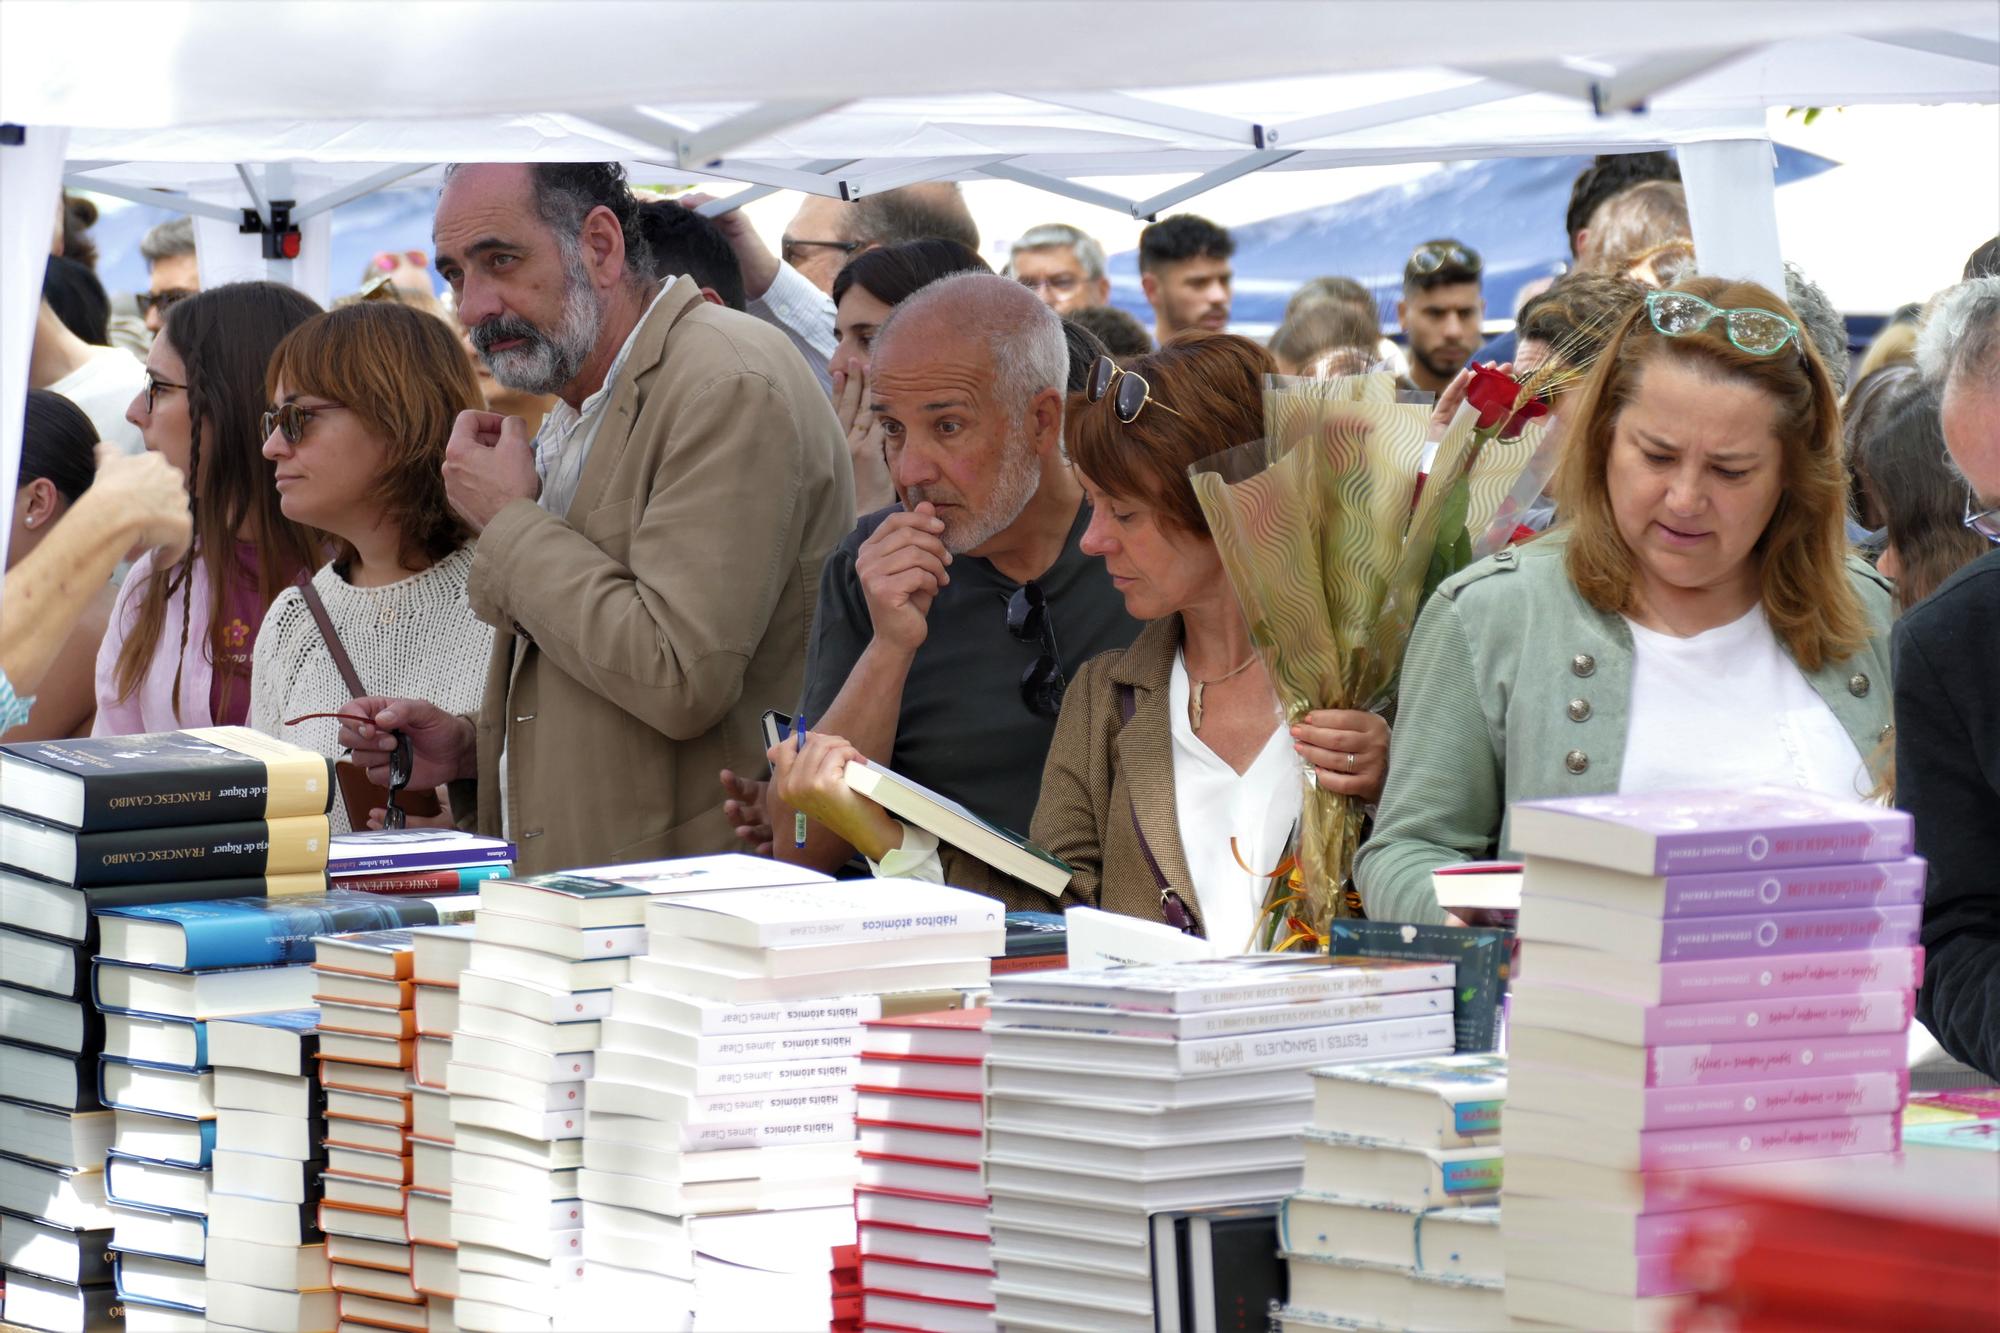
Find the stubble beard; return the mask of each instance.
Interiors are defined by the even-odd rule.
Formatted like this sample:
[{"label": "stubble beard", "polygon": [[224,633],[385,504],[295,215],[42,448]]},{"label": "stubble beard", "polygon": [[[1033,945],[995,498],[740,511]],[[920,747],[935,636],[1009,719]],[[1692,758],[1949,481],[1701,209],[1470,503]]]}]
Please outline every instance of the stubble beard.
[{"label": "stubble beard", "polygon": [[[1037,493],[1041,478],[1040,459],[1019,427],[1009,432],[1002,463],[988,507],[981,513],[947,511],[939,516],[946,526],[941,538],[948,552],[959,556],[981,547],[1016,521]],[[940,488],[911,487],[907,498],[910,509],[925,500],[943,500],[962,504],[962,497],[942,494]]]}]

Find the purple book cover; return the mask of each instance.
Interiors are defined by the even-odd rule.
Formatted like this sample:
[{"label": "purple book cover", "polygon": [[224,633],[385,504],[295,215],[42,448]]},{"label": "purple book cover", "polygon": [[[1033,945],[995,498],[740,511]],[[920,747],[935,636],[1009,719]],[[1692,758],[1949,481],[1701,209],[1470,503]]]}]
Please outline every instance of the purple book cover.
[{"label": "purple book cover", "polygon": [[1698,1169],[1808,1158],[1843,1156],[1896,1151],[1899,1141],[1899,1114],[1885,1114],[1655,1131],[1639,1135],[1640,1170]]},{"label": "purple book cover", "polygon": [[1650,1045],[1675,1045],[1703,1041],[1722,1041],[1895,1032],[1906,1031],[1913,1015],[1914,997],[1909,990],[1860,992],[1850,995],[1811,997],[1788,996],[1682,1005],[1648,1007],[1644,1017],[1644,1041]]},{"label": "purple book cover", "polygon": [[1745,1225],[1739,1213],[1728,1208],[1697,1208],[1680,1211],[1640,1214],[1634,1218],[1635,1253],[1644,1256],[1670,1256],[1676,1253],[1685,1237],[1696,1230],[1713,1231],[1719,1227],[1740,1229]]},{"label": "purple book cover", "polygon": [[1766,915],[1683,918],[1663,922],[1659,957],[1662,962],[1758,955],[1794,955],[1916,946],[1921,934],[1922,905],[1879,909],[1861,908],[1819,912],[1791,912]]},{"label": "purple book cover", "polygon": [[1670,1253],[1643,1253],[1635,1256],[1636,1281],[1631,1295],[1640,1299],[1672,1295],[1695,1290],[1694,1283],[1677,1273],[1677,1256]]},{"label": "purple book cover", "polygon": [[1907,1101],[1908,1070],[1880,1070],[1860,1074],[1784,1079],[1761,1084],[1656,1088],[1645,1092],[1642,1128],[1648,1131],[1724,1124],[1825,1118],[1893,1113],[1899,1111]]},{"label": "purple book cover", "polygon": [[1757,997],[1838,995],[1871,990],[1915,990],[1923,976],[1923,949],[1913,947],[1870,949],[1820,954],[1798,954],[1779,957],[1738,957],[1663,964],[1659,968],[1661,1005],[1672,1005]]},{"label": "purple book cover", "polygon": [[1907,857],[1900,860],[1693,875],[1677,875],[1665,879],[1662,915],[1669,918],[1851,908],[1883,908],[1923,903],[1927,863],[1920,857]]},{"label": "purple book cover", "polygon": [[1745,1083],[1810,1076],[1907,1069],[1908,1041],[1902,1032],[1816,1039],[1683,1045],[1649,1048],[1646,1087],[1663,1087]]},{"label": "purple book cover", "polygon": [[1591,825],[1611,825],[1616,835],[1604,840],[1617,855],[1615,868],[1640,874],[1667,875],[1798,866],[1820,866],[1901,859],[1913,853],[1913,826],[1907,813],[1856,801],[1840,801],[1814,793],[1771,786],[1732,791],[1688,791],[1553,799],[1516,804],[1509,841],[1515,851],[1564,859],[1582,859],[1573,838]]},{"label": "purple book cover", "polygon": [[[1679,1212],[1710,1209],[1717,1201],[1713,1190],[1756,1186],[1757,1182],[1769,1178],[1762,1161],[1739,1167],[1699,1168],[1641,1171],[1638,1176],[1639,1192],[1636,1202],[1644,1213],[1663,1216]],[[1900,1152],[1893,1148],[1877,1153],[1858,1154],[1856,1160],[1881,1167],[1901,1160]]]}]

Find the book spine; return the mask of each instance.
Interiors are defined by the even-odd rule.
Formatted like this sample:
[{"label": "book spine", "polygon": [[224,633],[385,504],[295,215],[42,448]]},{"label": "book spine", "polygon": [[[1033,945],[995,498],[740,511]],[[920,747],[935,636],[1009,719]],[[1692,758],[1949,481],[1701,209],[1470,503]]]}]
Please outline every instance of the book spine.
[{"label": "book spine", "polygon": [[857,1026],[880,1017],[882,1004],[877,996],[856,996],[835,999],[734,1005],[696,1005],[689,1001],[691,1027],[700,1036],[741,1033],[796,1032]]},{"label": "book spine", "polygon": [[1880,1070],[1858,1074],[1781,1080],[1761,1085],[1654,1089],[1644,1094],[1642,1128],[1649,1131],[1762,1121],[1820,1119],[1892,1113],[1900,1109],[1908,1096],[1908,1070]]},{"label": "book spine", "polygon": [[505,863],[484,866],[383,874],[341,874],[330,881],[338,889],[387,895],[437,895],[456,894],[491,879],[508,877],[510,868]]},{"label": "book spine", "polygon": [[1742,872],[1671,877],[1665,881],[1663,916],[1690,917],[1857,908],[1880,908],[1921,904],[1924,895],[1926,863],[1914,857],[1898,861],[1778,869],[1765,872]]},{"label": "book spine", "polygon": [[986,907],[934,907],[903,911],[890,906],[865,916],[849,915],[790,921],[745,921],[745,937],[725,940],[757,947],[838,944],[980,932],[989,933],[1002,927],[1003,915],[1000,903],[985,899]]},{"label": "book spine", "polygon": [[852,1116],[816,1115],[798,1119],[752,1122],[689,1122],[678,1126],[677,1144],[680,1150],[690,1152],[763,1147],[794,1143],[843,1141],[854,1137],[855,1124]]},{"label": "book spine", "polygon": [[95,832],[167,826],[261,821],[267,817],[268,771],[264,763],[247,755],[206,762],[196,769],[130,772],[96,771],[82,777],[84,793],[82,828]]},{"label": "book spine", "polygon": [[1288,1007],[1288,1012],[1275,1021],[1267,1012],[1236,1010],[1206,1011],[1179,1016],[1177,1036],[1182,1040],[1198,1040],[1235,1034],[1304,1028],[1327,1024],[1361,1022],[1455,1012],[1450,990],[1401,992],[1324,1001]]},{"label": "book spine", "polygon": [[1907,1068],[1907,1040],[1901,1032],[1818,1039],[1723,1043],[1650,1048],[1647,1052],[1646,1087],[1744,1083],[1814,1075],[1823,1076],[1899,1070]]},{"label": "book spine", "polygon": [[331,867],[336,881],[360,874],[382,875],[450,869],[466,869],[468,860],[480,864],[511,863],[515,857],[512,845],[489,847],[457,847],[425,853],[391,852],[354,857],[343,857]]},{"label": "book spine", "polygon": [[1899,1115],[1889,1114],[1653,1131],[1639,1135],[1639,1166],[1641,1170],[1702,1169],[1813,1157],[1826,1157],[1895,1151],[1899,1141]]},{"label": "book spine", "polygon": [[323,815],[285,820],[161,828],[153,827],[77,835],[75,883],[85,886],[132,884],[161,879],[229,879],[324,870],[329,828]]},{"label": "book spine", "polygon": [[1732,956],[1781,955],[1908,947],[1919,942],[1922,906],[1760,915],[1684,918],[1663,924],[1660,957],[1664,962]]},{"label": "book spine", "polygon": [[1202,1074],[1246,1069],[1300,1066],[1334,1061],[1352,1061],[1421,1052],[1450,1052],[1454,1033],[1453,1018],[1448,1014],[1181,1043],[1175,1047],[1180,1074]]},{"label": "book spine", "polygon": [[1916,989],[1924,974],[1922,948],[1878,948],[1824,954],[1803,954],[1778,957],[1730,958],[1664,964],[1659,968],[1661,1005],[1672,1005],[1765,997],[1795,997],[1839,995],[1865,991]]},{"label": "book spine", "polygon": [[1693,1042],[1867,1034],[1904,1031],[1913,1017],[1914,997],[1910,991],[1874,991],[1845,996],[1761,999],[1647,1008],[1643,1017],[1644,1041],[1651,1045],[1673,1045]]},{"label": "book spine", "polygon": [[82,895],[88,913],[122,907],[153,906],[185,902],[257,899],[301,892],[325,892],[325,877],[311,877],[297,886],[285,885],[285,894],[273,895],[274,880],[265,877],[252,876],[225,879],[206,879],[182,881],[144,881],[124,884],[87,886],[74,890]]},{"label": "book spine", "polygon": [[852,1057],[826,1060],[790,1061],[692,1068],[689,1091],[693,1096],[707,1096],[725,1093],[766,1091],[781,1089],[855,1085],[858,1061]]},{"label": "book spine", "polygon": [[1898,859],[1911,855],[1912,832],[1909,817],[1885,810],[1879,818],[1814,822],[1761,830],[1700,829],[1656,837],[1654,874],[1667,875],[1728,870],[1834,865]]},{"label": "book spine", "polygon": [[1504,1180],[1504,1156],[1499,1146],[1495,1145],[1488,1155],[1432,1162],[1433,1178],[1437,1191],[1433,1197],[1456,1200],[1482,1195],[1490,1195],[1500,1190]]},{"label": "book spine", "polygon": [[[1194,1012],[1368,996],[1452,986],[1455,974],[1450,960],[1429,959],[1442,965],[1434,970],[1414,968],[1373,968],[1365,965],[1337,968],[1265,982],[1191,988],[1176,995],[1177,1012]],[[1393,951],[1378,955],[1388,960],[1403,956]]]},{"label": "book spine", "polygon": [[863,1029],[854,1028],[821,1030],[800,1033],[728,1034],[694,1038],[693,1062],[701,1065],[758,1063],[804,1059],[821,1060],[859,1055],[864,1042]]}]

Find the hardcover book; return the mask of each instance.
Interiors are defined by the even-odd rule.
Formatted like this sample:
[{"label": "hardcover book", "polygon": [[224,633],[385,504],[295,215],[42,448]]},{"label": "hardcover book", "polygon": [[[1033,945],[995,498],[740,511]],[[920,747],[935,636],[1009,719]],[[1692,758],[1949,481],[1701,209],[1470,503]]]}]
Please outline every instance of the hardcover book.
[{"label": "hardcover book", "polygon": [[1771,1041],[1743,1041],[1651,1047],[1635,1046],[1519,1023],[1510,1030],[1510,1056],[1516,1067],[1545,1066],[1644,1087],[1747,1083],[1786,1078],[1864,1073],[1907,1068],[1907,1040],[1902,1032]]},{"label": "hardcover book", "polygon": [[1161,1013],[1190,1013],[1449,987],[1455,983],[1454,965],[1448,962],[1405,962],[1272,954],[1248,958],[1207,960],[1095,971],[999,977],[992,983],[995,1001],[1037,1001]]},{"label": "hardcover book", "polygon": [[310,1076],[316,1072],[318,1010],[315,1006],[250,1013],[219,1019],[208,1025],[210,1060],[217,1066],[252,1070],[290,1077]]},{"label": "hardcover book", "polygon": [[1420,1148],[1451,1148],[1494,1142],[1508,1093],[1507,1056],[1488,1053],[1466,1053],[1414,1060],[1372,1061],[1313,1070],[1314,1100],[1313,1125]]},{"label": "hardcover book", "polygon": [[132,735],[0,744],[0,785],[7,808],[49,823],[90,832],[171,825],[235,823],[328,813],[333,789],[332,762],[320,754],[243,727],[218,727]]},{"label": "hardcover book", "polygon": [[850,788],[881,806],[1006,874],[1056,899],[1067,887],[1074,872],[1070,866],[1023,837],[984,820],[963,806],[873,761],[847,764],[844,777]]},{"label": "hardcover book", "polygon": [[1329,953],[1336,959],[1450,962],[1455,965],[1456,1051],[1463,1052],[1492,1051],[1499,1045],[1499,1010],[1511,970],[1513,934],[1503,930],[1424,925],[1340,918],[1328,923]]},{"label": "hardcover book", "polygon": [[1588,990],[1523,982],[1518,982],[1512,1003],[1512,1018],[1519,1023],[1571,1031],[1627,1044],[1670,1045],[1703,1041],[1758,1040],[1905,1031],[1913,1018],[1914,997],[1908,990],[1858,992],[1842,996],[1773,998],[1666,1006],[1646,1006]]},{"label": "hardcover book", "polygon": [[1913,854],[1913,824],[1907,812],[1776,786],[1755,786],[1743,790],[1662,792],[1639,795],[1611,795],[1518,802],[1511,809],[1508,841],[1516,851],[1646,876],[1897,860]]},{"label": "hardcover book", "polygon": [[100,958],[146,965],[193,969],[313,962],[315,936],[389,930],[412,925],[432,925],[475,900],[390,897],[338,890],[320,895],[285,899],[252,898],[108,909],[99,915]]},{"label": "hardcover book", "polygon": [[1809,1075],[1749,1084],[1639,1088],[1538,1067],[1523,1087],[1517,1088],[1509,1109],[1535,1110],[1571,1115],[1634,1131],[1785,1120],[1817,1119],[1891,1113],[1904,1106],[1910,1074],[1900,1069],[1823,1076]]},{"label": "hardcover book", "polygon": [[1536,982],[1584,988],[1643,1004],[1676,1005],[1702,1002],[1782,997],[1832,996],[1871,991],[1916,989],[1922,981],[1924,951],[1919,947],[1870,949],[1764,957],[1729,957],[1678,962],[1642,962],[1585,946],[1540,942],[1532,947],[1532,979]]},{"label": "hardcover book", "polygon": [[129,885],[159,880],[225,879],[320,873],[325,869],[329,827],[325,815],[298,816],[273,820],[81,832],[37,822],[0,809],[0,854],[11,867],[68,886]]},{"label": "hardcover book", "polygon": [[748,947],[836,945],[928,936],[975,934],[984,937],[1004,929],[1004,907],[995,898],[917,880],[878,879],[843,883],[717,891],[654,899],[647,910],[651,927],[682,937]]},{"label": "hardcover book", "polygon": [[0,925],[95,945],[93,911],[130,906],[239,898],[279,898],[327,892],[326,875],[314,872],[266,877],[244,877],[221,880],[153,881],[132,884],[77,887],[0,869]]},{"label": "hardcover book", "polygon": [[1670,962],[1753,955],[1783,956],[1911,947],[1919,943],[1922,905],[1662,919],[1593,905],[1539,899],[1530,893],[1521,915],[1520,936],[1525,941],[1578,945],[1642,962]]},{"label": "hardcover book", "polygon": [[1594,1165],[1637,1171],[1701,1169],[1808,1158],[1894,1152],[1899,1145],[1899,1117],[1896,1113],[1651,1130],[1636,1134],[1567,1116],[1510,1106],[1503,1141],[1508,1149],[1543,1155],[1556,1155]]},{"label": "hardcover book", "polygon": [[395,830],[361,830],[333,836],[327,861],[328,872],[336,877],[450,869],[512,863],[517,853],[514,845],[504,840],[452,829],[426,827]]}]

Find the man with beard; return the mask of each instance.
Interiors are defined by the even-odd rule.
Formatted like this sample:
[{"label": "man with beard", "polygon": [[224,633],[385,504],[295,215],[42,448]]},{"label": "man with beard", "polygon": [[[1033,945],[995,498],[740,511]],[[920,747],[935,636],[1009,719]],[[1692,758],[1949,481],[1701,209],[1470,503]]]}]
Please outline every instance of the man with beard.
[{"label": "man with beard", "polygon": [[455,717],[425,701],[371,697],[356,702],[374,724],[346,723],[341,734],[376,782],[388,782],[396,731],[411,741],[414,787],[455,782],[454,803],[476,796],[479,828],[516,840],[521,872],[727,850],[736,842],[712,779],[717,768],[754,764],[762,754],[760,711],[798,691],[815,582],[852,509],[852,480],[842,433],[806,365],[778,330],[706,301],[692,279],[653,279],[638,206],[617,164],[469,164],[450,168],[433,223],[438,269],[455,290],[458,314],[497,380],[557,399],[532,443],[521,420],[485,411],[460,414],[443,465],[448,502],[480,536],[466,592],[474,612],[498,631],[479,718]]},{"label": "man with beard", "polygon": [[1198,328],[1220,333],[1228,329],[1232,297],[1234,240],[1226,229],[1194,214],[1180,214],[1150,225],[1140,234],[1138,264],[1143,292],[1156,317],[1155,338],[1162,346],[1184,330]]},{"label": "man with beard", "polygon": [[1440,395],[1481,344],[1484,307],[1481,285],[1482,262],[1477,252],[1452,239],[1440,239],[1417,247],[1406,264],[1402,297],[1396,309],[1409,346],[1409,378],[1418,389]]},{"label": "man with beard", "polygon": [[[1103,566],[1078,547],[1090,517],[1060,447],[1068,355],[1061,320],[1031,290],[1004,277],[974,273],[943,278],[903,301],[878,332],[871,351],[870,407],[883,427],[886,457],[901,503],[865,517],[825,564],[801,710],[811,728],[841,735],[872,758],[1011,830],[1028,828],[1066,676],[1099,652],[1127,646],[1139,631]],[[804,848],[793,847],[791,810],[771,801],[779,857],[830,871],[854,854],[844,840],[813,824]]]}]

